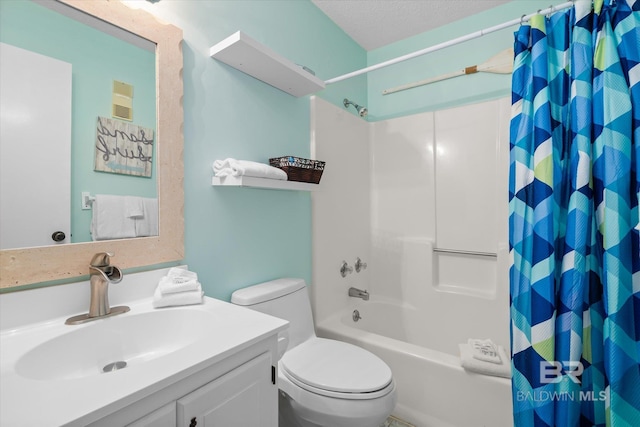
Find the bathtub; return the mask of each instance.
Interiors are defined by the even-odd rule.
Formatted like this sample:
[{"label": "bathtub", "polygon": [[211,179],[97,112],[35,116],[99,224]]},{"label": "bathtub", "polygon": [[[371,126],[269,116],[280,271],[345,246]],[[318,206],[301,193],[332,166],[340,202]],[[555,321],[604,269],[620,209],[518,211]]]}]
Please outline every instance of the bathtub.
[{"label": "bathtub", "polygon": [[[350,304],[349,311],[331,316],[316,325],[317,335],[359,345],[383,359],[391,367],[398,391],[398,402],[393,414],[419,427],[507,427],[513,425],[512,416],[511,383],[507,379],[470,373],[462,369],[457,352],[449,348],[439,349],[437,339],[431,347],[428,335],[418,313],[411,305],[373,297],[368,301],[354,301]],[[361,319],[355,322],[352,317],[354,308],[359,311]]]}]

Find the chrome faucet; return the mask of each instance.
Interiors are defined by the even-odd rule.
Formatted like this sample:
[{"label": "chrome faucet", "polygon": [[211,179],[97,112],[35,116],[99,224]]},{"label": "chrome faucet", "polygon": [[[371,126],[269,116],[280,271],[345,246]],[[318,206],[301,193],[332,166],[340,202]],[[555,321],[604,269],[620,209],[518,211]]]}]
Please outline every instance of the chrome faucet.
[{"label": "chrome faucet", "polygon": [[365,290],[361,290],[354,287],[350,287],[348,293],[350,297],[355,297],[360,298],[366,301],[369,300],[369,293]]},{"label": "chrome faucet", "polygon": [[66,320],[65,324],[78,324],[123,313],[129,311],[129,307],[125,306],[110,307],[108,299],[108,289],[110,283],[118,283],[123,279],[123,274],[119,267],[110,265],[110,258],[114,255],[111,253],[101,252],[94,255],[89,266],[91,292],[89,313],[72,317]]}]

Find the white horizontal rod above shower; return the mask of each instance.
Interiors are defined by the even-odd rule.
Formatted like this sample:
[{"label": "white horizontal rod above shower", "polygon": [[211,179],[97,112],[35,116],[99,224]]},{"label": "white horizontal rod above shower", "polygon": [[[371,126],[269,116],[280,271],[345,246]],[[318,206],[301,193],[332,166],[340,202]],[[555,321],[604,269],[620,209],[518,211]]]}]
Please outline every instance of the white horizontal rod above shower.
[{"label": "white horizontal rod above shower", "polygon": [[373,71],[411,59],[471,40],[509,27],[529,21],[534,16],[539,14],[544,15],[551,14],[555,12],[573,7],[575,1],[569,1],[558,5],[539,10],[536,12],[484,29],[420,50],[355,71],[325,81],[325,85],[335,83]]}]

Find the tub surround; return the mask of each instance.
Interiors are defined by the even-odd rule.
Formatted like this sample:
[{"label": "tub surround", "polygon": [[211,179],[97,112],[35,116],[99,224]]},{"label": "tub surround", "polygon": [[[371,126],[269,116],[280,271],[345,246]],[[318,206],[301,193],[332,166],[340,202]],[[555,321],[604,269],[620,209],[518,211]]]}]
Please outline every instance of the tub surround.
[{"label": "tub surround", "polygon": [[[398,402],[394,414],[419,426],[510,425],[511,405],[509,380],[468,373],[461,368],[458,345],[472,338],[488,338],[505,347],[509,345],[508,248],[507,218],[508,126],[511,107],[507,98],[433,112],[368,123],[315,96],[311,102],[311,125],[312,154],[332,165],[332,173],[323,178],[323,190],[312,194],[313,232],[313,306],[318,336],[342,340],[361,346],[380,357],[391,367],[398,386]],[[340,276],[340,262],[345,259],[351,266],[358,256],[368,261],[367,270]],[[349,296],[349,288],[367,290],[370,297],[367,301]],[[460,406],[469,409],[460,414]]]},{"label": "tub surround", "polygon": [[[201,305],[153,309],[151,297],[158,282],[168,269],[126,275],[122,282],[112,287],[110,298],[114,304],[125,303],[131,307],[131,312],[82,325],[64,325],[65,318],[86,310],[89,302],[88,282],[0,295],[0,326],[2,377],[0,384],[0,424],[13,426],[48,425],[125,425],[153,412],[154,417],[161,414],[176,423],[176,416],[190,417],[185,408],[202,395],[191,392],[203,386],[220,385],[214,396],[235,393],[229,385],[243,378],[252,384],[253,376],[259,377],[263,398],[273,421],[277,421],[277,386],[271,382],[272,366],[277,365],[276,335],[287,327],[286,321],[207,297]],[[122,323],[143,319],[158,319],[165,314],[171,316],[167,324],[191,324],[187,333],[191,338],[182,338],[182,332],[176,333],[176,342],[169,340],[155,351],[161,352],[172,346],[176,346],[160,357],[150,354],[141,355],[142,360],[116,372],[101,373],[70,371],[65,375],[63,367],[57,372],[38,368],[37,356],[31,365],[26,364],[28,351],[38,352],[40,346],[57,347],[50,344],[74,336],[94,339],[81,329],[88,328],[111,339],[109,335],[121,333]],[[163,331],[153,330],[153,323],[148,323],[149,334],[162,342]],[[65,349],[52,352],[46,351],[47,357],[61,357]],[[38,402],[36,411],[32,409],[33,402]],[[147,342],[153,347],[153,337]],[[41,360],[44,365],[51,361]]]}]

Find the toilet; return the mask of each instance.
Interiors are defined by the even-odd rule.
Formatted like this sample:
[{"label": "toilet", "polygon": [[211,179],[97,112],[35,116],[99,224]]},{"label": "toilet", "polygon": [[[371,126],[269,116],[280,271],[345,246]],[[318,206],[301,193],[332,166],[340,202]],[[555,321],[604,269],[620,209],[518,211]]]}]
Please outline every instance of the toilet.
[{"label": "toilet", "polygon": [[377,427],[383,424],[394,408],[396,401],[396,391],[390,368],[377,356],[357,346],[344,342],[316,337],[315,333],[307,287],[303,279],[283,278],[237,290],[232,295],[232,303],[290,321],[289,328],[278,336],[279,427]]}]

